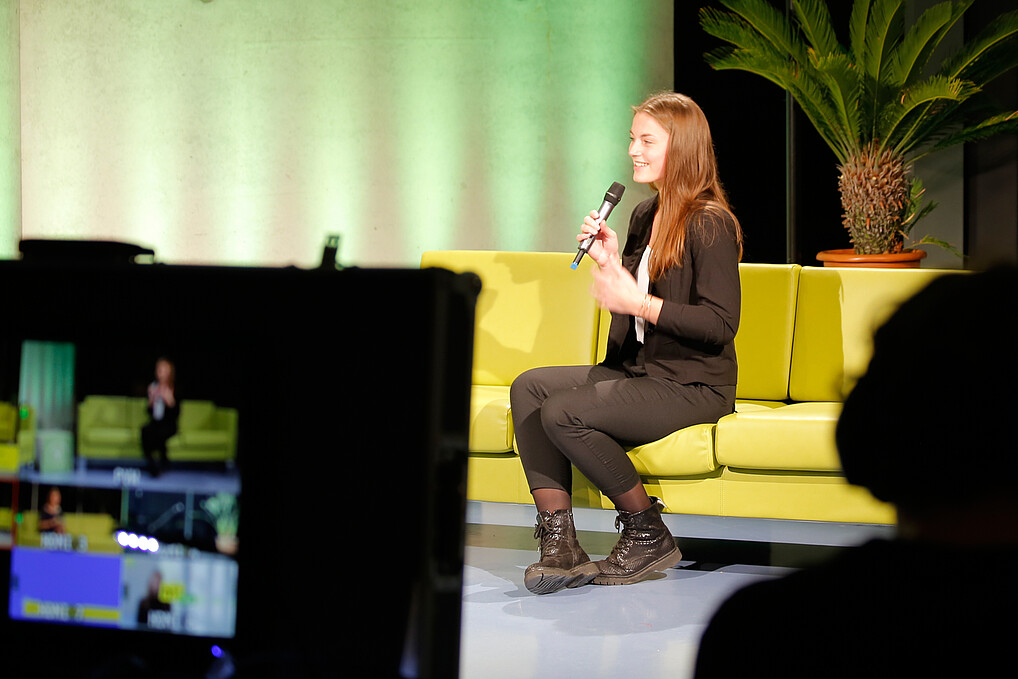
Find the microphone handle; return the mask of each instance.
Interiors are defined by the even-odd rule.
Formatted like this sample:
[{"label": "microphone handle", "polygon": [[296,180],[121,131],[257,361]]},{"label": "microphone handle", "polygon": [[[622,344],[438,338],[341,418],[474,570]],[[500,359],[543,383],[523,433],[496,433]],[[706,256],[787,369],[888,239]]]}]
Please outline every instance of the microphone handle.
[{"label": "microphone handle", "polygon": [[[583,256],[587,254],[596,237],[592,235],[580,243],[577,254],[571,265],[571,269],[576,269]],[[605,222],[615,205],[609,201],[605,200],[600,208],[598,212],[598,222]]]}]

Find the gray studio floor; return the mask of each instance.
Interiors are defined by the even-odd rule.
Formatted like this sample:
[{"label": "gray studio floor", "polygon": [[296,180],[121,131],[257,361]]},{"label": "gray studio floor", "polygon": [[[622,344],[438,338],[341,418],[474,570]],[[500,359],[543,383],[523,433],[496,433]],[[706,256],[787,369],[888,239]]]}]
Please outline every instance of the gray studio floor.
[{"label": "gray studio floor", "polygon": [[[524,568],[537,559],[537,543],[533,538],[534,507],[472,502],[468,504],[460,679],[600,677],[691,678],[699,637],[716,607],[734,590],[752,582],[775,577],[824,558],[839,548],[889,533],[890,528],[842,524],[837,525],[666,515],[666,523],[679,538],[686,560],[659,577],[632,586],[616,587],[589,586],[535,597],[522,586]],[[595,560],[609,553],[616,539],[613,511],[576,510],[576,519],[582,545]]]}]

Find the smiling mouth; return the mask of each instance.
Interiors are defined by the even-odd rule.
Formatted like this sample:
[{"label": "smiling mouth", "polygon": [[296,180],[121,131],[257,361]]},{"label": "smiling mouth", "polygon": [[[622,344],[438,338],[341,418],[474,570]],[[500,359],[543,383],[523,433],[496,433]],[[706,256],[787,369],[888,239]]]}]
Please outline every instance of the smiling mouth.
[{"label": "smiling mouth", "polygon": [[644,162],[640,161],[634,161],[634,166],[637,167],[648,167],[649,163]]}]

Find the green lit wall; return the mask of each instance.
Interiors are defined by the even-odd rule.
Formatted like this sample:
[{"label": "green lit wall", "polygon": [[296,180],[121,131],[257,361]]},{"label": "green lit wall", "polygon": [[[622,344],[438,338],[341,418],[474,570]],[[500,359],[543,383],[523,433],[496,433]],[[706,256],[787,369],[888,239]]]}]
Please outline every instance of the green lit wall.
[{"label": "green lit wall", "polygon": [[0,42],[0,259],[10,259],[17,256],[21,227],[20,140],[19,37],[18,0],[0,0],[0,35],[7,39]]},{"label": "green lit wall", "polygon": [[623,181],[629,189],[620,212],[625,216],[647,189],[633,184],[626,151],[632,104],[673,83],[672,0],[301,0],[20,0],[21,207],[23,236],[123,240],[153,247],[160,261],[305,266],[317,262],[327,233],[341,233],[340,261],[357,265],[415,265],[427,248],[571,250],[581,216],[598,205],[610,182]]}]

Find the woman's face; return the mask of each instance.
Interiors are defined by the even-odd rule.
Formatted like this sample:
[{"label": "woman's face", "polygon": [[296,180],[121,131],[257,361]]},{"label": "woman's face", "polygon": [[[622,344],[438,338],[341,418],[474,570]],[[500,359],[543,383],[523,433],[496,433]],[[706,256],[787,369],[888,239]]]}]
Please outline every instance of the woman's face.
[{"label": "woman's face", "polygon": [[157,379],[161,381],[165,381],[169,379],[172,373],[172,366],[166,361],[160,361],[156,362],[156,368],[155,370]]},{"label": "woman's face", "polygon": [[629,154],[633,160],[634,166],[634,173],[633,178],[635,182],[647,184],[659,182],[664,179],[669,136],[668,132],[649,114],[642,112],[637,112],[634,117],[630,137]]}]

